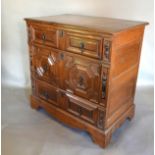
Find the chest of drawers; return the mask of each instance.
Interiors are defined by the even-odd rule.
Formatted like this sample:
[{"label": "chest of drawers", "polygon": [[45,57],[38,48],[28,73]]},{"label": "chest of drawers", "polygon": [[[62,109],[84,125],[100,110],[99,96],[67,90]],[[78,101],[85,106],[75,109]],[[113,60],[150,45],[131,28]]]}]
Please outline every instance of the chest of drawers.
[{"label": "chest of drawers", "polygon": [[32,87],[31,104],[32,108],[38,109],[40,107],[44,109],[59,120],[73,127],[82,129],[90,133],[94,142],[98,144],[102,147],[106,147],[109,143],[113,132],[128,118],[131,119],[134,114],[134,98],[140,55],[144,30],[144,26],[148,23],[106,18],[71,15],[59,15],[57,16],[34,18],[26,18],[28,37],[30,64]]}]

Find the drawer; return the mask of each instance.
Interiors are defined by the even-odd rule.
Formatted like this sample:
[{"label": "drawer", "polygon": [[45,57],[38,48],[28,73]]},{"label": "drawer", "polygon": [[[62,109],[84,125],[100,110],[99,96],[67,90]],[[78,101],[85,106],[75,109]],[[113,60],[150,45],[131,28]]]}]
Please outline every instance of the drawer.
[{"label": "drawer", "polygon": [[100,59],[102,58],[102,38],[99,36],[94,36],[90,34],[80,34],[68,32],[66,32],[66,50],[72,52],[77,53],[83,55],[84,55],[95,58]]},{"label": "drawer", "polygon": [[50,28],[47,26],[33,25],[32,28],[32,37],[31,39],[33,43],[36,43],[45,45],[53,47],[58,47],[58,33],[57,33],[58,31],[54,28]]},{"label": "drawer", "polygon": [[76,116],[89,122],[93,124],[96,124],[97,120],[97,106],[90,104],[92,103],[88,101],[73,95],[68,93],[65,94],[66,102],[65,101],[66,105],[66,110],[70,113]]},{"label": "drawer", "polygon": [[36,92],[37,97],[38,97],[44,100],[49,102],[50,103],[57,105],[58,105],[57,99],[58,95],[57,91],[55,87],[45,82],[39,81],[40,80],[35,80]]}]

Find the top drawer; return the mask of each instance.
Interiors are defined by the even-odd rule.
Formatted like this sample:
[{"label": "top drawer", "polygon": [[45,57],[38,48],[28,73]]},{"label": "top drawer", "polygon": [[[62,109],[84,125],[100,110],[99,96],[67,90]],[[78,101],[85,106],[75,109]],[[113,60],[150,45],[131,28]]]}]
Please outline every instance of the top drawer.
[{"label": "top drawer", "polygon": [[31,40],[33,43],[37,43],[53,47],[58,47],[58,30],[55,29],[48,26],[42,25],[44,26],[37,25],[33,25],[31,28]]},{"label": "top drawer", "polygon": [[78,32],[67,30],[62,29],[56,26],[44,24],[40,24],[34,23],[29,25],[30,34],[29,38],[30,42],[44,45],[56,48],[70,52],[75,53],[93,58],[100,59],[102,59],[103,55],[103,38],[99,34],[95,34],[90,32],[82,31]]},{"label": "top drawer", "polygon": [[83,55],[84,55],[95,58],[100,59],[102,58],[102,38],[100,36],[96,36],[91,34],[82,34],[71,32],[66,32],[66,46],[65,50],[76,53]]}]

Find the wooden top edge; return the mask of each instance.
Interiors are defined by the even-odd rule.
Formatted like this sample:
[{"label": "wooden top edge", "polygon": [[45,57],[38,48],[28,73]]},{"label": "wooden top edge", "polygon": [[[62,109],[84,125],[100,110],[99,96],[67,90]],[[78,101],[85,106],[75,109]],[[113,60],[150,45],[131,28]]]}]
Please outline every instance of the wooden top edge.
[{"label": "wooden top edge", "polygon": [[70,26],[71,27],[78,27],[90,30],[94,30],[96,31],[105,33],[113,35],[116,33],[118,33],[125,30],[140,26],[144,26],[150,24],[147,22],[135,21],[120,19],[111,18],[103,17],[95,17],[87,16],[75,15],[63,14],[65,15],[48,16],[44,17],[30,18],[24,18],[25,21],[32,21],[42,23],[54,24]]}]

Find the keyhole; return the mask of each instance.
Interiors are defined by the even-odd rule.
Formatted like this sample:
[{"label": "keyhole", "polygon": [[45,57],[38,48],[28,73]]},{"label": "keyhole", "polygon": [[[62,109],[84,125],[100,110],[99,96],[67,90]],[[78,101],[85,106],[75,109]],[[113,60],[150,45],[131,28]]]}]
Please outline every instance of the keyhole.
[{"label": "keyhole", "polygon": [[82,76],[80,76],[79,79],[79,85],[82,86],[84,82],[84,80]]},{"label": "keyhole", "polygon": [[64,54],[62,52],[60,55],[60,59],[63,60],[64,58]]}]

